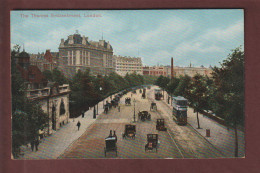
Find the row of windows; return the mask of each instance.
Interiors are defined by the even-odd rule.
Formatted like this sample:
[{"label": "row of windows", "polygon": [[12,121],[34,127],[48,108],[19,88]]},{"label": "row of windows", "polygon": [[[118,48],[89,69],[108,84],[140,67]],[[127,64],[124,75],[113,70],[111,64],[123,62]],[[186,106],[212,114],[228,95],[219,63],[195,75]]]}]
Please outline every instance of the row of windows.
[{"label": "row of windows", "polygon": [[115,67],[118,69],[143,69],[140,67]]},{"label": "row of windows", "polygon": [[120,63],[116,63],[117,65],[130,66],[142,66],[142,64],[128,64],[122,63],[124,64]]},{"label": "row of windows", "polygon": [[134,70],[122,69],[117,69],[117,71],[133,71],[142,72],[142,70]]},{"label": "row of windows", "polygon": [[[103,58],[104,55],[106,58],[112,58],[112,55],[100,53],[101,52],[96,52],[92,51],[94,52],[82,51],[78,51],[80,52],[80,56],[87,57],[89,53],[91,57],[99,57]],[[74,58],[76,54],[76,51],[68,51],[68,56],[71,57],[73,56]]]}]

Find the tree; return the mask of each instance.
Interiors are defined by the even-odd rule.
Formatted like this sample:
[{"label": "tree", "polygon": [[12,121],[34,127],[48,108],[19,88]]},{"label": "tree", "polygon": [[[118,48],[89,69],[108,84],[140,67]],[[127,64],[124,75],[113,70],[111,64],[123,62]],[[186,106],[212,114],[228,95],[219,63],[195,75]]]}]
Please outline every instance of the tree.
[{"label": "tree", "polygon": [[25,89],[24,81],[20,73],[17,69],[15,62],[16,57],[19,52],[14,49],[11,53],[11,70],[12,92],[12,152],[15,158],[19,153],[19,146],[26,144],[31,141],[36,137],[38,137],[38,133],[40,129],[47,127],[48,115],[44,113],[40,106],[35,102],[27,98],[25,93],[26,87]]},{"label": "tree", "polygon": [[68,79],[65,77],[63,73],[56,68],[52,70],[53,71],[47,70],[43,71],[43,74],[47,79],[49,81],[58,83],[60,85],[64,84],[69,83]]},{"label": "tree", "polygon": [[220,68],[216,67],[213,70],[213,74],[214,84],[216,88],[215,101],[216,106],[215,110],[217,114],[221,114],[224,118],[226,123],[228,127],[233,127],[235,131],[235,157],[238,157],[238,146],[237,125],[244,126],[244,51],[241,50],[241,47],[232,50],[232,54],[229,54],[227,59],[223,61]]},{"label": "tree", "polygon": [[189,76],[185,75],[186,76],[181,76],[179,80],[178,86],[176,88],[173,93],[175,96],[183,96],[187,98],[186,91],[191,80],[191,78]]},{"label": "tree", "polygon": [[177,87],[180,81],[180,79],[178,78],[174,78],[171,80],[170,81],[168,84],[166,89],[168,93],[169,92],[171,94],[173,94]]},{"label": "tree", "polygon": [[189,85],[188,86],[188,90],[186,90],[186,96],[190,102],[191,104],[191,105],[197,113],[197,117],[198,129],[200,129],[200,126],[198,114],[200,111],[201,113],[203,109],[207,103],[206,97],[207,87],[206,82],[201,75],[197,74],[192,78],[192,79]]}]

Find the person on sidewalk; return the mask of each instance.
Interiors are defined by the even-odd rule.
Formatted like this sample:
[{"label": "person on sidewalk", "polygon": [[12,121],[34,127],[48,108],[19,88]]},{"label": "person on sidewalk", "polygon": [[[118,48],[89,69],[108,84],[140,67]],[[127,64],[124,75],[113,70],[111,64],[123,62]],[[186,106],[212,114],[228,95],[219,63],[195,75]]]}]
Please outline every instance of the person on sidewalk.
[{"label": "person on sidewalk", "polygon": [[33,141],[31,141],[30,145],[31,143],[31,150],[34,151],[35,142]]},{"label": "person on sidewalk", "polygon": [[84,111],[82,111],[82,118],[84,118]]},{"label": "person on sidewalk", "polygon": [[120,112],[120,106],[118,106],[118,112]]},{"label": "person on sidewalk", "polygon": [[78,132],[79,131],[81,124],[79,120],[77,124],[78,128]]},{"label": "person on sidewalk", "polygon": [[36,151],[38,151],[39,141],[37,138],[35,141],[35,145]]}]

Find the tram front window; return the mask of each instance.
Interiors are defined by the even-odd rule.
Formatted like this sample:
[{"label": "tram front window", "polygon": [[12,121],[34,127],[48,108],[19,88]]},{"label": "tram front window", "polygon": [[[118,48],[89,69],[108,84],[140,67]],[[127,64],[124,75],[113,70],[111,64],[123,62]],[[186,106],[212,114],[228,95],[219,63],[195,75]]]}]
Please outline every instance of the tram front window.
[{"label": "tram front window", "polygon": [[187,106],[187,101],[178,101],[178,105],[183,106]]}]

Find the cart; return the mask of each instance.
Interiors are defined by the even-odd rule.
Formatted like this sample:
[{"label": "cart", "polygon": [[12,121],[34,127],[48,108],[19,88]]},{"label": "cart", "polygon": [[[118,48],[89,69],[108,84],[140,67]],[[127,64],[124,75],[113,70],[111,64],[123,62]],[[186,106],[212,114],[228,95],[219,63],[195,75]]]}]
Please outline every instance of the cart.
[{"label": "cart", "polygon": [[145,146],[145,152],[148,151],[153,151],[155,149],[157,153],[158,141],[158,134],[147,134],[147,144]]},{"label": "cart", "polygon": [[125,125],[125,130],[123,134],[122,135],[122,136],[124,140],[127,136],[128,137],[132,139],[135,139],[136,129],[136,125],[132,125],[129,124]]},{"label": "cart", "polygon": [[116,141],[116,137],[110,136],[106,138],[105,137],[105,142],[106,146],[104,148],[105,158],[107,153],[108,152],[112,152],[110,151],[116,152],[116,157],[117,155],[117,148]]},{"label": "cart", "polygon": [[165,126],[165,124],[164,119],[157,119],[156,130],[161,131],[166,131],[167,129]]}]

